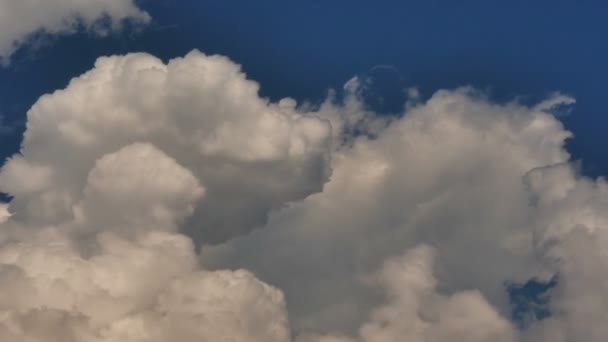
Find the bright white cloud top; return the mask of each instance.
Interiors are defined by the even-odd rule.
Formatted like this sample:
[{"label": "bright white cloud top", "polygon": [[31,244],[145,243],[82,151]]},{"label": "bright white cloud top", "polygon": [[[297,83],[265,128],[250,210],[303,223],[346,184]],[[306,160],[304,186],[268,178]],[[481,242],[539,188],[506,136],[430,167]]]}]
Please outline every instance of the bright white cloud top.
[{"label": "bright white cloud top", "polygon": [[[0,190],[13,196],[7,208],[0,207],[0,338],[9,341],[61,342],[276,341],[319,342],[355,341],[376,342],[408,341],[417,342],[527,342],[606,341],[607,256],[608,189],[604,181],[581,178],[571,164],[563,143],[570,135],[550,113],[551,106],[573,103],[573,99],[559,94],[536,106],[493,102],[471,89],[441,90],[424,102],[413,96],[401,117],[387,118],[365,110],[356,93],[357,79],[348,83],[346,100],[338,102],[330,98],[317,108],[298,107],[292,98],[273,103],[258,96],[258,84],[247,79],[238,66],[226,58],[194,52],[165,64],[146,53],[100,58],[92,70],[72,80],[67,88],[44,96],[30,109],[21,152],[6,161],[0,172]],[[520,331],[510,319],[510,308],[504,283],[548,278],[559,275],[558,285],[550,292],[552,316]],[[198,256],[193,243],[201,245]]]},{"label": "bright white cloud top", "polygon": [[[0,62],[7,63],[12,54],[34,34],[40,32],[47,34],[66,34],[73,33],[79,25],[91,30],[119,28],[126,19],[144,22],[149,21],[150,17],[136,6],[132,0],[0,0]],[[101,24],[101,20],[107,20],[108,26]]]}]

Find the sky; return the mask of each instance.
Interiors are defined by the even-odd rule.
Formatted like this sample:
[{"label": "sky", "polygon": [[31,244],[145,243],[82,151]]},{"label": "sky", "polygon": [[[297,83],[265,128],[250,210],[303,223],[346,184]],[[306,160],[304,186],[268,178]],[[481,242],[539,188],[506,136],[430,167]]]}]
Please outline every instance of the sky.
[{"label": "sky", "polygon": [[411,341],[526,342],[606,341],[608,210],[608,156],[602,149],[608,109],[602,93],[608,76],[607,3],[599,1],[335,1],[329,2],[149,0],[0,1],[0,214],[0,340],[45,342],[234,341],[359,342]]},{"label": "sky", "polygon": [[[103,38],[84,33],[58,38],[32,51],[23,51],[12,67],[0,70],[0,101],[6,122],[23,125],[23,115],[39,96],[65,86],[71,78],[91,68],[97,56],[143,51],[151,53],[165,60],[182,55],[196,48],[206,53],[226,55],[242,66],[247,75],[261,84],[261,95],[273,99],[289,96],[301,100],[321,101],[329,88],[339,88],[354,75],[366,74],[378,66],[390,66],[405,87],[419,87],[423,95],[428,97],[437,89],[471,85],[488,92],[493,97],[504,101],[518,97],[532,101],[557,91],[574,96],[578,102],[568,115],[560,118],[577,137],[569,142],[568,149],[580,160],[588,173],[595,176],[608,174],[608,157],[598,147],[608,126],[608,107],[603,100],[603,82],[608,75],[608,48],[603,40],[608,25],[604,19],[608,6],[603,1],[535,1],[510,1],[499,4],[482,1],[382,1],[372,4],[363,1],[305,2],[294,4],[272,1],[244,3],[240,1],[144,0],[140,4],[154,19],[139,33],[115,33]],[[18,135],[3,139],[3,157],[15,151]]]}]

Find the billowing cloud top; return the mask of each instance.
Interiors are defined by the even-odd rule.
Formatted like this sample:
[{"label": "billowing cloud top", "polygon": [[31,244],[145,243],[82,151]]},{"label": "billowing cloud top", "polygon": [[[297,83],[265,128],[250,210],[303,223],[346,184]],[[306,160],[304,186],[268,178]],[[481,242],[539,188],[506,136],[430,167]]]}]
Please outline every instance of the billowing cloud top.
[{"label": "billowing cloud top", "polygon": [[[358,96],[356,79],[348,83],[346,99],[338,102],[330,98],[315,109],[300,107],[290,98],[274,103],[258,96],[258,88],[230,59],[194,52],[165,63],[147,54],[135,54],[100,58],[92,70],[72,80],[66,88],[41,97],[28,113],[28,123],[20,153],[7,160],[0,172],[0,190],[12,196],[11,202],[0,207],[0,340],[27,342],[165,342],[169,341],[426,342],[527,342],[606,341],[607,256],[608,189],[604,181],[582,178],[571,164],[563,142],[572,135],[550,113],[552,106],[574,103],[573,98],[557,94],[532,107],[513,102],[497,104],[470,88],[438,91],[425,102],[413,95],[401,116],[388,118],[366,110]],[[548,295],[551,316],[543,320],[532,317],[523,331],[513,320],[504,283],[556,277],[558,282]]]},{"label": "billowing cloud top", "polygon": [[[78,25],[82,25],[88,29],[117,29],[126,18],[144,22],[150,19],[149,15],[138,8],[132,0],[17,0],[0,0],[0,62],[6,63],[15,50],[29,39],[33,34],[41,31],[46,34],[63,34],[70,33],[76,30]],[[99,27],[101,18],[109,20],[110,27]]]},{"label": "billowing cloud top", "polygon": [[[329,175],[329,159],[330,127],[327,121],[314,116],[303,115],[288,105],[289,99],[276,104],[257,97],[258,85],[246,79],[236,64],[221,56],[207,56],[195,51],[166,65],[152,56],[141,54],[99,59],[94,69],[71,82],[66,89],[42,97],[30,110],[21,153],[7,162],[0,176],[0,188],[14,197],[12,206],[30,221],[54,223],[85,215],[115,219],[120,216],[134,216],[135,221],[149,215],[172,216],[178,207],[181,219],[195,212],[187,229],[201,242],[219,242],[263,224],[269,211],[320,190]],[[182,207],[201,192],[199,180],[207,195],[193,207]],[[154,207],[155,213],[144,213]]]}]

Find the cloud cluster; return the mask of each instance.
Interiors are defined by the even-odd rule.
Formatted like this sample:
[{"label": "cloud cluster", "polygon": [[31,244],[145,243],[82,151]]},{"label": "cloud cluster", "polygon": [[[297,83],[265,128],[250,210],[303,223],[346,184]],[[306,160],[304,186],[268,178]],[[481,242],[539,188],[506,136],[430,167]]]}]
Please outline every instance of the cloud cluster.
[{"label": "cloud cluster", "polygon": [[112,341],[133,342],[178,340],[183,341],[286,341],[288,337],[285,308],[281,292],[259,281],[247,271],[228,271],[208,272],[197,269],[197,260],[190,240],[183,236],[159,232],[147,234],[136,239],[128,240],[108,232],[95,236],[93,255],[84,258],[72,241],[48,233],[36,240],[5,245],[0,252],[0,287],[3,294],[1,298],[0,337],[6,341],[108,342]]},{"label": "cloud cluster", "polygon": [[[464,88],[451,91],[439,91],[424,103],[412,102],[403,117],[388,122],[373,120],[373,113],[362,112],[356,98],[348,98],[344,106],[327,103],[321,106],[319,115],[327,117],[348,136],[356,125],[358,131],[372,130],[372,139],[366,134],[334,140],[347,142],[336,147],[332,157],[333,174],[323,191],[273,215],[266,229],[220,246],[203,249],[203,258],[210,267],[246,267],[284,290],[292,310],[292,322],[297,330],[320,329],[353,330],[366,319],[369,311],[381,302],[374,288],[370,289],[358,279],[377,270],[385,260],[421,243],[429,244],[439,250],[438,277],[445,293],[478,289],[502,315],[509,316],[510,306],[504,286],[505,281],[524,282],[535,277],[546,279],[553,274],[538,257],[533,245],[535,208],[530,205],[530,192],[523,179],[531,169],[567,161],[569,157],[562,145],[570,135],[556,119],[547,112],[544,104],[530,107],[515,103],[495,104],[471,89]],[[563,102],[570,103],[572,98],[555,97]],[[348,122],[351,117],[360,117],[357,122]]]},{"label": "cloud cluster", "polygon": [[246,79],[237,66],[225,58],[195,52],[166,64],[149,55],[138,54],[100,59],[93,70],[73,80],[66,89],[42,97],[28,113],[28,123],[20,153],[8,159],[0,171],[0,189],[12,197],[9,208],[2,204],[2,247],[0,251],[0,282],[2,287],[0,333],[3,339],[18,341],[201,341],[286,341],[290,338],[283,292],[261,282],[249,271],[206,271],[200,266],[192,240],[178,231],[183,226],[202,243],[246,233],[264,222],[268,213],[321,189],[329,174],[330,128],[327,120],[298,113],[289,99],[274,104],[257,96],[258,85]]},{"label": "cloud cluster", "polygon": [[[11,207],[30,223],[57,223],[87,215],[92,219],[110,220],[127,215],[138,221],[150,215],[165,215],[165,208],[157,200],[173,208],[181,207],[180,218],[189,217],[188,232],[202,242],[218,242],[249,231],[265,222],[268,212],[321,190],[329,175],[330,126],[326,120],[298,113],[289,99],[274,104],[258,97],[258,84],[246,79],[238,66],[224,57],[210,56],[195,51],[182,58],[174,59],[166,65],[152,56],[141,54],[98,59],[94,69],[72,81],[67,88],[42,97],[30,110],[21,153],[8,161],[0,174],[0,189],[14,197]],[[202,182],[206,196],[190,208],[182,205],[203,190],[197,189],[196,180]],[[156,208],[154,213],[144,213],[150,207]],[[109,203],[108,195],[118,202]]]},{"label": "cloud cluster", "polygon": [[[133,342],[202,341],[392,342],[397,341],[529,342],[604,341],[608,338],[605,322],[607,257],[608,187],[604,181],[582,178],[571,164],[563,142],[571,136],[551,113],[553,107],[572,104],[573,98],[557,94],[534,106],[514,102],[496,103],[471,88],[439,91],[424,101],[411,89],[403,115],[386,117],[367,110],[360,97],[358,78],[346,83],[344,100],[331,97],[317,107],[299,106],[290,98],[275,103],[258,96],[258,88],[230,59],[194,52],[166,63],[144,53],[100,58],[92,70],[72,80],[67,88],[41,97],[28,113],[28,123],[20,153],[8,159],[0,171],[0,190],[12,196],[10,204],[0,206],[0,338],[17,341]],[[549,295],[551,318],[528,322],[524,331],[511,318],[511,308],[505,284],[558,278]]]},{"label": "cloud cluster", "polygon": [[[94,30],[119,28],[124,20],[129,19],[144,22],[151,20],[149,15],[137,7],[133,0],[55,0],[51,1],[41,0],[0,0],[0,62],[7,63],[12,54],[34,34],[40,32],[47,34],[66,34],[74,32],[78,25]],[[106,21],[105,25],[102,20]]]}]

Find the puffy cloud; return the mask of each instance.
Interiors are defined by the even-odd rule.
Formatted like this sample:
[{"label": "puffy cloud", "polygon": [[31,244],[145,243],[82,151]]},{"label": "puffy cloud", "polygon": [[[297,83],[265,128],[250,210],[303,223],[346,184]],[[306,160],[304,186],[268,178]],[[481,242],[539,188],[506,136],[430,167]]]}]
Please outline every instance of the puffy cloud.
[{"label": "puffy cloud", "polygon": [[[496,104],[471,89],[464,88],[451,91],[441,90],[424,103],[412,103],[404,115],[389,122],[370,119],[374,113],[363,112],[355,97],[347,99],[344,105],[326,104],[321,106],[319,115],[327,116],[348,134],[356,124],[358,132],[370,128],[373,138],[363,135],[338,140],[347,142],[337,146],[332,156],[332,177],[323,191],[273,215],[266,229],[219,246],[203,249],[203,261],[211,267],[245,267],[284,290],[291,308],[291,318],[296,331],[314,329],[322,331],[335,330],[352,331],[365,320],[370,309],[380,303],[377,292],[359,281],[361,276],[375,271],[387,259],[421,243],[437,247],[442,257],[438,262],[438,277],[446,293],[477,289],[504,316],[509,317],[510,305],[504,286],[505,281],[522,282],[534,277],[550,277],[553,273],[538,258],[533,244],[534,234],[532,216],[536,209],[530,206],[529,191],[523,179],[531,169],[569,160],[562,144],[570,135],[556,119],[544,109],[513,103]],[[351,117],[359,117],[359,121],[349,122]]]},{"label": "puffy cloud", "polygon": [[[72,219],[91,207],[90,214],[110,218],[116,215],[133,214],[139,219],[151,215],[173,215],[163,212],[180,205],[181,217],[191,210],[180,203],[196,196],[199,181],[205,188],[206,196],[194,206],[194,215],[186,226],[190,235],[203,242],[220,242],[235,235],[243,234],[264,223],[269,212],[320,190],[330,174],[329,163],[330,127],[328,122],[312,115],[304,115],[282,102],[275,104],[258,96],[258,85],[246,79],[239,66],[221,56],[208,56],[195,51],[182,58],[175,59],[166,64],[146,54],[99,58],[94,69],[72,81],[67,88],[42,97],[30,110],[21,155],[16,155],[5,164],[0,175],[0,189],[15,197],[10,205],[30,222],[57,223]],[[142,205],[141,198],[146,198],[146,206],[160,200],[153,213],[145,213],[135,207]],[[134,143],[151,144],[157,152],[134,147],[115,152]],[[193,191],[184,196],[189,187]]]},{"label": "puffy cloud", "polygon": [[38,241],[5,245],[0,252],[0,286],[3,294],[1,298],[0,333],[17,341],[67,341],[90,342],[113,341],[134,342],[153,341],[162,342],[171,340],[188,341],[210,340],[217,341],[287,341],[289,336],[283,296],[280,291],[260,282],[250,273],[242,270],[209,272],[199,270],[191,241],[183,235],[156,232],[147,234],[134,240],[125,240],[112,233],[99,234],[96,238],[93,255],[84,259],[70,240],[58,238],[51,240],[48,235]]},{"label": "puffy cloud", "polygon": [[76,218],[87,225],[94,221],[96,226],[117,228],[121,225],[126,225],[126,229],[132,230],[136,227],[177,230],[171,225],[192,214],[194,208],[193,203],[201,197],[204,191],[190,171],[184,168],[150,144],[135,143],[127,146],[114,153],[110,153],[97,160],[94,167],[89,173],[82,201],[74,207]]},{"label": "puffy cloud", "polygon": [[[343,102],[331,97],[315,109],[286,98],[276,103],[259,97],[257,83],[248,80],[237,65],[225,58],[194,52],[166,63],[144,53],[100,58],[92,70],[70,82],[67,88],[42,97],[30,110],[21,152],[7,160],[0,172],[0,189],[13,197],[0,211],[0,338],[13,341],[143,342],[204,341],[382,342],[387,341],[468,342],[605,341],[606,271],[606,236],[608,192],[605,181],[582,178],[571,164],[563,142],[571,136],[550,111],[575,100],[559,93],[532,107],[515,102],[496,103],[470,88],[438,91],[425,101],[413,90],[401,116],[385,117],[367,110],[359,96],[357,78],[347,83]],[[551,318],[527,323],[525,332],[514,328],[505,283],[554,277],[559,280],[550,293]],[[203,246],[198,256],[194,245]]]},{"label": "puffy cloud", "polygon": [[551,293],[551,309],[554,316],[535,327],[531,340],[564,341],[576,340],[587,341],[605,341],[608,337],[608,329],[605,324],[608,287],[608,280],[605,275],[608,270],[608,256],[606,247],[608,242],[608,186],[603,178],[592,180],[578,175],[576,169],[566,163],[533,170],[526,179],[530,187],[533,201],[537,209],[535,213],[535,242],[540,256],[558,275],[558,285]]},{"label": "puffy cloud", "polygon": [[[506,342],[515,341],[517,334],[509,322],[498,314],[485,300],[478,291],[466,291],[444,296],[437,293],[437,283],[432,270],[435,252],[430,246],[422,245],[412,249],[400,257],[391,258],[385,262],[375,281],[385,288],[389,302],[373,310],[370,318],[359,330],[360,340],[367,342],[385,342],[405,340],[434,342],[453,341],[481,342],[488,341]],[[317,342],[332,341],[348,341],[349,339],[330,335],[303,339]]]},{"label": "puffy cloud", "polygon": [[[0,62],[8,62],[12,54],[34,34],[40,31],[46,34],[65,34],[74,32],[81,25],[88,29],[99,31],[119,28],[124,20],[131,19],[143,22],[150,20],[149,15],[137,7],[133,0],[55,0],[51,1],[39,0],[0,0]],[[102,20],[107,20],[107,26],[103,25]]]},{"label": "puffy cloud", "polygon": [[[0,171],[0,188],[12,197],[10,204],[1,206],[0,287],[0,337],[16,341],[134,342],[197,341],[289,341],[290,332],[283,292],[260,281],[246,270],[209,271],[201,267],[191,238],[179,233],[179,227],[187,226],[194,237],[212,240],[245,233],[265,220],[267,213],[319,190],[329,175],[330,127],[327,120],[297,112],[288,99],[275,104],[257,96],[257,84],[247,80],[236,65],[225,58],[195,52],[166,64],[151,56],[140,54],[100,59],[92,71],[72,81],[66,89],[42,97],[28,113],[28,124],[20,153],[8,159]],[[218,222],[233,224],[226,230]]]},{"label": "puffy cloud", "polygon": [[[75,81],[65,90],[43,98],[31,111],[22,151],[4,164],[0,177],[3,189],[14,196],[9,207],[17,214],[4,222],[5,242],[0,251],[0,287],[3,293],[0,333],[14,341],[158,341],[288,341],[289,330],[282,292],[259,281],[247,270],[206,272],[199,266],[192,242],[188,237],[177,233],[177,226],[205,200],[206,184],[221,176],[224,183],[219,185],[223,191],[232,182],[243,184],[237,177],[245,174],[227,170],[222,176],[205,171],[218,167],[230,169],[235,164],[267,163],[278,171],[264,175],[265,179],[298,176],[292,182],[304,189],[310,181],[300,164],[317,158],[322,161],[329,128],[319,119],[300,118],[295,112],[284,113],[275,105],[258,98],[253,86],[230,61],[195,53],[175,63],[182,71],[172,73],[159,61],[145,54],[101,60],[108,69],[101,71],[97,69]],[[145,80],[137,80],[137,74],[155,73],[160,69],[168,79],[174,77],[182,89],[164,89],[178,92],[175,96],[207,94],[206,86],[219,88],[212,96],[217,99],[222,92],[245,92],[247,104],[230,102],[231,96],[224,94],[226,102],[207,108],[188,106],[150,87]],[[110,81],[114,77],[135,79],[126,88],[136,102],[148,95],[168,101],[145,109],[136,104],[131,108],[115,98],[118,85],[125,80]],[[248,124],[258,124],[270,130],[247,135],[257,143],[241,143],[245,152],[221,135],[223,126],[245,130]],[[195,90],[198,67],[211,74],[211,84]],[[131,112],[132,126],[118,128],[127,123],[116,113]],[[215,141],[214,150],[203,150],[203,141]],[[255,189],[263,179],[254,179],[249,187]],[[191,117],[183,124],[176,112]],[[243,105],[249,112],[238,111],[235,106]],[[100,94],[90,94],[91,87],[99,89]],[[176,105],[174,115],[165,110]],[[132,71],[116,69],[116,63]],[[154,122],[165,115],[166,122]],[[273,184],[279,193],[285,189]],[[155,127],[140,127],[148,123]]]}]

